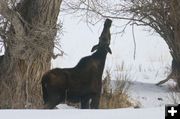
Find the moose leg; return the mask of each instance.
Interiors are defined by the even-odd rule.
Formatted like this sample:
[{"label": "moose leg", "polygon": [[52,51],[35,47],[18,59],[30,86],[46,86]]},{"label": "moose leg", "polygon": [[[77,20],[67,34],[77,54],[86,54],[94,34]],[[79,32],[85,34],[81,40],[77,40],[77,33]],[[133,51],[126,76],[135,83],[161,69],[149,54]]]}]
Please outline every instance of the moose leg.
[{"label": "moose leg", "polygon": [[47,99],[47,101],[44,105],[44,108],[47,109],[54,109],[56,105],[60,104],[59,103],[64,101],[65,100],[65,96],[64,93],[56,93],[54,92],[50,94],[49,95]]},{"label": "moose leg", "polygon": [[82,97],[81,100],[81,109],[89,109],[89,102],[90,98],[88,97]]},{"label": "moose leg", "polygon": [[57,104],[50,102],[46,102],[48,103],[44,104],[44,109],[54,109],[56,105]]},{"label": "moose leg", "polygon": [[92,98],[91,105],[90,103],[91,109],[98,109],[99,108],[100,94],[96,94],[98,95],[94,95]]}]

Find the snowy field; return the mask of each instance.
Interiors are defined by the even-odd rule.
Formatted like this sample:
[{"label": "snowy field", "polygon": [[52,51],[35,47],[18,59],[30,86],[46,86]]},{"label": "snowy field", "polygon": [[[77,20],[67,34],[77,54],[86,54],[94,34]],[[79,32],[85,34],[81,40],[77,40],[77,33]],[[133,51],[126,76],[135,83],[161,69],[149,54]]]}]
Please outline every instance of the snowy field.
[{"label": "snowy field", "polygon": [[[171,92],[170,87],[173,83],[173,81],[169,81],[169,82],[161,86],[156,86],[155,83],[166,78],[169,72],[168,68],[171,64],[171,58],[167,46],[163,40],[156,36],[150,36],[145,33],[141,31],[137,30],[136,36],[137,42],[137,56],[135,62],[132,57],[133,48],[132,39],[132,35],[128,34],[122,37],[112,35],[112,41],[111,46],[113,54],[107,56],[106,68],[111,68],[113,73],[115,71],[114,67],[118,65],[121,66],[124,61],[124,69],[121,73],[128,74],[131,84],[128,93],[129,97],[136,103],[137,103],[139,108],[132,108],[134,107],[119,109],[110,109],[90,110],[86,110],[76,109],[63,104],[58,106],[58,109],[50,110],[29,110],[31,109],[23,110],[0,110],[0,119],[101,119],[164,119],[165,115],[165,105],[174,103],[171,96]],[[57,67],[71,67],[75,66],[81,57],[91,54],[90,49],[91,51],[92,46],[96,44],[98,40],[99,35],[101,31],[102,24],[91,30],[95,32],[90,32],[86,25],[81,23],[77,25],[77,23],[69,20],[72,18],[64,19],[64,36],[61,41],[62,47],[66,54],[64,57],[60,57],[53,61],[52,68]],[[115,31],[116,29],[111,30]]]},{"label": "snowy field", "polygon": [[162,107],[158,107],[160,108],[154,108],[136,109],[122,109],[104,110],[83,110],[75,109],[57,110],[1,110],[0,113],[0,117],[3,119],[145,119],[164,119],[164,108]]}]

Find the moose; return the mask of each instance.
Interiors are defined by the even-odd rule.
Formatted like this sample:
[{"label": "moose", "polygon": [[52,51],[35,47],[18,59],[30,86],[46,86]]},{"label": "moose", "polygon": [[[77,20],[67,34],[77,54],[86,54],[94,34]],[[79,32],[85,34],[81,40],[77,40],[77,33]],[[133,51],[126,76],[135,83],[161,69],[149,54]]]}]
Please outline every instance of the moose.
[{"label": "moose", "polygon": [[101,92],[102,82],[102,76],[105,64],[106,58],[108,51],[111,55],[112,53],[110,47],[109,48],[111,38],[110,31],[110,29],[112,22],[110,19],[106,19],[103,30],[100,37],[99,38],[99,43],[92,48],[91,52],[95,52],[93,54],[89,56],[83,57],[75,67],[71,68],[56,68],[49,71],[44,74],[42,78],[42,87],[44,104],[44,108],[47,109],[53,109],[58,104],[66,101],[74,103],[80,103],[81,107],[79,108],[84,109],[97,109],[99,108],[99,104]]}]

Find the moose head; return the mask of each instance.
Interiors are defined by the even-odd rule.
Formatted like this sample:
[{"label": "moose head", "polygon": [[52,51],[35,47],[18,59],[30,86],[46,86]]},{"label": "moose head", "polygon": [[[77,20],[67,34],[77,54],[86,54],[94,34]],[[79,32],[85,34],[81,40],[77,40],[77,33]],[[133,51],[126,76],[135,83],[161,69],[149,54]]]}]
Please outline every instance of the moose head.
[{"label": "moose head", "polygon": [[92,50],[90,51],[92,52],[99,49],[99,48],[103,48],[101,47],[105,48],[105,50],[111,54],[112,54],[112,52],[109,46],[110,44],[111,37],[110,33],[110,29],[112,22],[112,20],[108,19],[107,18],[104,24],[104,27],[100,37],[99,38],[99,43],[97,45],[93,46]]}]

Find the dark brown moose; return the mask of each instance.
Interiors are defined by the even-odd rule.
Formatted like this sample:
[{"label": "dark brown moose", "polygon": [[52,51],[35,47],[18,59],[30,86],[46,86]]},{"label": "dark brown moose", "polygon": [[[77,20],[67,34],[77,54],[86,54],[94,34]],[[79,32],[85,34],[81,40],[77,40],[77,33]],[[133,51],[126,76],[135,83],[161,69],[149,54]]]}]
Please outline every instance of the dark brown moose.
[{"label": "dark brown moose", "polygon": [[87,108],[95,109],[99,108],[99,102],[101,93],[102,81],[102,76],[104,68],[107,52],[111,53],[111,50],[109,46],[110,44],[110,29],[112,21],[110,19],[106,19],[105,23],[104,24],[104,28],[100,37],[99,38],[99,43],[92,48],[91,52],[95,51],[92,55],[88,56],[82,58],[77,65],[73,68],[59,68],[53,69],[44,74],[42,78],[42,87],[44,104],[45,108],[49,108],[51,109],[55,107],[58,104],[66,101],[75,103],[80,102],[81,106],[81,109],[89,109]]}]

